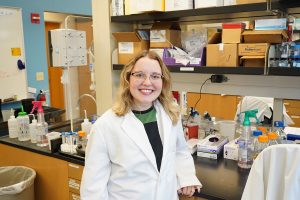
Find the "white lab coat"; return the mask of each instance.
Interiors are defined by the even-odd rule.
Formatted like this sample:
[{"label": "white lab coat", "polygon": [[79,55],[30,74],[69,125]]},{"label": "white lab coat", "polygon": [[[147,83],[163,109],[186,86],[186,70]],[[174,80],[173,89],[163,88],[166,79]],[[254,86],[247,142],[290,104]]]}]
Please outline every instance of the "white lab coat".
[{"label": "white lab coat", "polygon": [[279,145],[274,145],[267,148],[261,153],[258,156],[255,160],[252,167],[242,196],[242,200],[298,200],[300,195],[300,145],[296,144],[277,144]]},{"label": "white lab coat", "polygon": [[81,183],[81,200],[166,200],[178,200],[177,189],[185,186],[196,185],[202,186],[196,176],[193,160],[189,152],[184,137],[180,119],[176,125],[173,125],[169,117],[164,110],[160,103],[157,100],[154,105],[157,112],[156,116],[159,130],[163,141],[163,154],[160,172],[157,170],[156,159],[146,133],[143,125],[134,115],[131,111],[122,117],[117,117],[111,109],[100,117],[93,126],[86,150],[85,166]]}]

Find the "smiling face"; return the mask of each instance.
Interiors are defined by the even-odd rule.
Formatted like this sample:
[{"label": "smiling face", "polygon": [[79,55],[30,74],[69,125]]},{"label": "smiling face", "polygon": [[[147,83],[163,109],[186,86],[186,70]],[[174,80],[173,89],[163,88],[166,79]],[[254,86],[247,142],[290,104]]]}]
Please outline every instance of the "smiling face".
[{"label": "smiling face", "polygon": [[152,106],[153,102],[158,98],[161,93],[163,83],[162,78],[156,78],[162,74],[161,68],[158,61],[151,59],[147,56],[139,59],[135,64],[131,72],[129,83],[130,92],[133,98],[134,105],[131,106],[135,110],[141,111],[146,110]]}]

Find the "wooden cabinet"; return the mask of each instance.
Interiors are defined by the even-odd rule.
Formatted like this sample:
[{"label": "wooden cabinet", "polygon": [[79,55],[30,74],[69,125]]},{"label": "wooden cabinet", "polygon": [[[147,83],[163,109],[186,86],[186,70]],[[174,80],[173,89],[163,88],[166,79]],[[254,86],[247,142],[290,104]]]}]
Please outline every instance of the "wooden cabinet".
[{"label": "wooden cabinet", "polygon": [[81,178],[83,171],[83,166],[72,163],[68,163],[68,177],[69,195],[69,200],[80,200],[80,188]]},{"label": "wooden cabinet", "polygon": [[[239,101],[239,96],[231,95],[208,94],[201,94],[201,99],[198,103],[196,107],[196,110],[202,115],[204,114],[203,113],[207,111],[210,115],[215,117],[219,119],[232,120],[234,119],[236,112],[237,105]],[[200,93],[187,93],[187,100],[188,108],[193,107],[194,107],[196,103],[200,97]]]},{"label": "wooden cabinet", "polygon": [[37,174],[35,180],[34,185],[35,195],[35,199],[40,200],[64,200],[69,199],[68,181],[68,162],[63,160],[43,155],[3,144],[0,144],[0,150],[1,154],[0,159],[0,166],[14,166],[19,165],[29,167],[35,170]]},{"label": "wooden cabinet", "polygon": [[287,114],[291,117],[295,124],[290,126],[299,127],[300,127],[300,100],[290,100],[286,99],[285,101],[284,99],[284,106],[285,104]]}]

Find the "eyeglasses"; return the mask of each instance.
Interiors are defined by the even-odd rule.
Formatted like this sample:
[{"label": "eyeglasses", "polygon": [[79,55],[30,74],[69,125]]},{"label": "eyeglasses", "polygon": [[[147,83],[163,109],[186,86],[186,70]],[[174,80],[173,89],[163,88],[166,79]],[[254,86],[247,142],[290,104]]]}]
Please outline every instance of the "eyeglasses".
[{"label": "eyeglasses", "polygon": [[[132,76],[136,79],[139,80],[143,80],[143,81],[147,79],[147,74],[146,74],[142,72],[132,72],[131,75]],[[157,81],[163,79],[164,76],[161,74],[157,73],[153,73],[149,75],[151,81]]]}]

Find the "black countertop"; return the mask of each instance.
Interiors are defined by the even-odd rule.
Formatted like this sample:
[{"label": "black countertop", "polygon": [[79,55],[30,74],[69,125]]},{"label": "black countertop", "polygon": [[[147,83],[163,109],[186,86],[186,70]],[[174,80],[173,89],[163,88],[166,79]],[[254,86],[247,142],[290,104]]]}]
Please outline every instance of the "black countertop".
[{"label": "black countertop", "polygon": [[[242,195],[243,189],[246,183],[249,174],[249,170],[240,169],[237,165],[236,161],[220,158],[217,160],[206,158],[198,157],[195,155],[193,156],[195,164],[197,176],[203,185],[203,188],[201,189],[201,193],[197,193],[193,196],[196,196],[212,200],[220,200],[224,199],[229,200],[240,200]],[[39,147],[35,144],[28,141],[26,142],[21,142],[16,139],[12,139],[7,136],[3,136],[5,137],[0,137],[0,143],[37,153],[48,156],[60,159],[81,165],[84,165],[84,158],[76,155],[71,155],[57,152],[52,154],[48,147]]]}]

